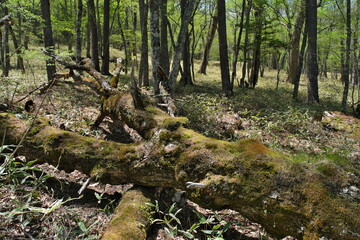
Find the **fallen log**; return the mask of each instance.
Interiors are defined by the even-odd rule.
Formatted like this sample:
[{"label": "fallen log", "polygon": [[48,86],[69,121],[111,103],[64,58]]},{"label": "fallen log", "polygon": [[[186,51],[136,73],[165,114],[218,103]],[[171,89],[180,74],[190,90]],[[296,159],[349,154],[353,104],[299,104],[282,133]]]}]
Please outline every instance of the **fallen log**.
[{"label": "fallen log", "polygon": [[146,188],[134,188],[125,193],[121,201],[116,209],[113,217],[106,229],[105,232],[101,238],[101,240],[139,240],[146,239],[147,233],[147,229],[150,224],[150,208],[145,204],[152,201],[153,195],[150,189]]},{"label": "fallen log", "polygon": [[[169,187],[186,191],[186,197],[204,207],[215,209],[229,208],[238,211],[246,217],[261,224],[271,234],[277,237],[293,236],[299,239],[318,239],[325,236],[329,239],[346,240],[360,239],[360,214],[359,169],[348,162],[340,164],[325,159],[315,163],[300,163],[271,150],[255,140],[248,139],[232,143],[208,138],[184,127],[185,118],[170,118],[161,110],[149,107],[142,112],[154,120],[154,127],[146,141],[140,143],[126,144],[104,141],[51,127],[49,121],[44,118],[38,118],[19,149],[20,153],[26,155],[28,159],[36,159],[50,163],[68,171],[77,169],[101,181],[113,184],[132,183],[143,186]],[[8,113],[0,113],[0,135],[5,137],[6,144],[17,144],[26,131],[28,123]]]}]

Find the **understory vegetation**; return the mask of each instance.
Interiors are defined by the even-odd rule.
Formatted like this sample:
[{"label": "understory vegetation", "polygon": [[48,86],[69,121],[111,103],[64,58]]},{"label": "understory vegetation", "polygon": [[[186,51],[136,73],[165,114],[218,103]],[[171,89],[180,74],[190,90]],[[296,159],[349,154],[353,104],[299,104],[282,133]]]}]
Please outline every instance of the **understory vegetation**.
[{"label": "understory vegetation", "polygon": [[[210,137],[231,141],[252,138],[257,139],[269,147],[285,155],[292,161],[299,164],[314,163],[325,175],[327,170],[322,168],[324,162],[330,162],[345,167],[359,165],[360,149],[359,135],[354,137],[354,131],[343,131],[325,124],[321,121],[325,111],[340,111],[342,85],[339,79],[322,78],[319,82],[321,104],[306,104],[306,88],[304,79],[300,86],[300,96],[298,101],[290,101],[293,85],[284,81],[276,89],[276,72],[268,69],[260,80],[256,89],[235,88],[233,98],[225,98],[221,93],[221,83],[218,62],[211,62],[206,75],[197,74],[193,86],[185,86],[178,85],[174,97],[178,110],[177,114],[189,118],[188,127]],[[129,186],[99,186],[95,184],[81,194],[76,194],[88,177],[79,172],[70,174],[58,171],[47,165],[37,165],[36,161],[26,162],[26,157],[12,154],[16,146],[2,145],[0,151],[0,219],[0,238],[5,239],[25,238],[30,239],[98,239],[111,218],[111,213],[121,195]],[[15,71],[7,78],[2,77],[0,83],[0,102],[9,105],[8,110],[23,119],[32,119],[35,114],[49,118],[53,126],[85,135],[107,140],[124,141],[124,136],[111,126],[111,119],[105,119],[98,130],[91,130],[90,126],[95,120],[100,110],[100,100],[87,87],[74,87],[66,85],[55,85],[46,94],[40,95],[36,92],[27,96],[28,92],[46,82],[46,76],[42,65],[35,64],[43,59],[34,59],[26,74]],[[248,222],[248,220],[239,221],[240,216],[231,220],[228,212],[223,212],[221,216],[216,213],[202,213],[207,216],[198,215],[198,219],[190,223],[188,229],[178,229],[174,222],[180,223],[184,221],[177,218],[173,205],[166,213],[164,209],[159,209],[157,205],[152,205],[158,214],[162,212],[153,222],[162,223],[165,233],[194,239],[194,230],[204,224],[211,224],[210,229],[202,229],[207,239],[221,239],[230,226],[233,230],[247,222],[253,229],[241,232],[243,237],[238,239],[267,239],[260,227]],[[35,104],[35,111],[31,113],[24,111],[24,103],[31,99]],[[120,88],[130,84],[128,78],[121,76]],[[29,55],[24,58],[28,62],[34,57]],[[285,73],[279,77],[285,81]]]}]

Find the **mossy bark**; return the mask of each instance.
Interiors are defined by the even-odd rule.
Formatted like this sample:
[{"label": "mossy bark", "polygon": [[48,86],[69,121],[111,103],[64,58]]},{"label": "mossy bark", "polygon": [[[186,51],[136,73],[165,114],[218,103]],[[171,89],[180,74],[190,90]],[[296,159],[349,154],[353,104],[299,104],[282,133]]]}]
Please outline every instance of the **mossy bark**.
[{"label": "mossy bark", "polygon": [[146,204],[147,202],[151,202],[152,198],[151,189],[142,187],[143,188],[139,187],[126,192],[118,206],[111,221],[105,231],[105,232],[101,238],[101,240],[146,240],[146,235],[147,229],[150,224],[150,208]]},{"label": "mossy bark", "polygon": [[[68,171],[76,169],[93,176],[101,181],[114,184],[131,183],[143,186],[154,186],[176,188],[186,191],[187,197],[205,207],[214,209],[229,208],[236,210],[250,219],[263,225],[268,232],[278,237],[290,235],[300,239],[317,239],[323,236],[334,239],[343,240],[360,239],[359,228],[360,224],[359,189],[359,169],[349,164],[322,161],[317,163],[299,163],[270,150],[256,140],[245,140],[232,143],[208,138],[182,126],[187,121],[183,118],[174,118],[170,121],[160,109],[150,107],[143,111],[153,116],[156,125],[147,141],[134,144],[123,144],[105,141],[83,136],[51,127],[46,119],[38,119],[19,150],[30,159],[37,159],[48,162]],[[6,144],[17,144],[26,130],[28,123],[10,114],[0,113],[0,136],[6,135]],[[202,183],[206,187],[199,189],[189,189],[185,187],[188,181]]]}]

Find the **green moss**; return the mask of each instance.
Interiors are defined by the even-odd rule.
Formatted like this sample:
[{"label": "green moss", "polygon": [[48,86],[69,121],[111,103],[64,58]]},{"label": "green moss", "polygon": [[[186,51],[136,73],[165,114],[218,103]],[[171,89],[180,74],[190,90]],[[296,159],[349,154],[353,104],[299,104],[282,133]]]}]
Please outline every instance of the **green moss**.
[{"label": "green moss", "polygon": [[184,117],[167,117],[163,119],[161,125],[159,126],[169,130],[173,131],[178,129],[180,126],[184,126],[184,125],[188,124],[189,121],[188,118]]},{"label": "green moss", "polygon": [[96,165],[91,171],[90,176],[95,178],[96,180],[102,177],[105,172],[106,174],[107,169],[99,165]]},{"label": "green moss", "polygon": [[142,191],[136,190],[131,190],[125,194],[115,212],[114,217],[110,223],[104,234],[102,238],[104,240],[126,240],[137,240],[146,238],[146,228],[149,224],[149,214],[145,204],[146,202],[150,202],[150,199],[143,195]]},{"label": "green moss", "polygon": [[152,106],[148,106],[144,109],[147,109],[145,110],[155,115],[157,115],[158,113],[165,114],[161,111],[158,110],[161,110]]},{"label": "green moss", "polygon": [[208,149],[217,149],[218,148],[218,144],[210,142],[209,144],[209,142],[205,142],[205,148]]},{"label": "green moss", "polygon": [[41,128],[37,126],[33,127],[32,127],[28,133],[28,136],[33,136],[40,132]]}]

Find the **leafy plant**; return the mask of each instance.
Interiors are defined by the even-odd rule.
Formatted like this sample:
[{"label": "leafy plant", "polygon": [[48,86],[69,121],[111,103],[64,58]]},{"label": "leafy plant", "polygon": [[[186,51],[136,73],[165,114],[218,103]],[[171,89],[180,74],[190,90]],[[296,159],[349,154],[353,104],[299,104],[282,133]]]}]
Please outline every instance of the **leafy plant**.
[{"label": "leafy plant", "polygon": [[[180,219],[177,215],[181,212],[182,209],[176,209],[175,203],[172,204],[168,211],[164,212],[159,209],[158,201],[155,201],[155,204],[149,203],[146,204],[154,209],[151,213],[156,214],[160,217],[152,220],[151,223],[153,224],[155,223],[164,225],[164,230],[167,235],[172,238],[173,237],[180,235],[180,234],[189,239],[198,239],[199,235],[204,234],[207,240],[224,240],[223,234],[229,229],[231,223],[226,221],[222,220],[220,216],[217,212],[213,212],[213,216],[210,216],[207,218],[195,211],[194,212],[199,219],[197,222],[193,223],[189,229],[183,229],[182,224]],[[201,228],[206,228],[199,231],[197,231]]]}]

